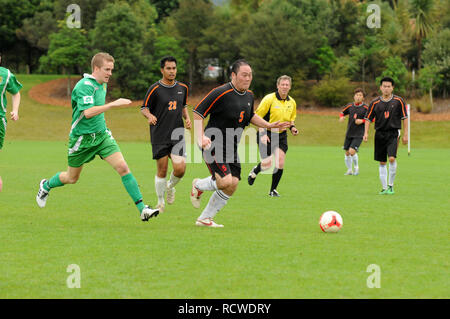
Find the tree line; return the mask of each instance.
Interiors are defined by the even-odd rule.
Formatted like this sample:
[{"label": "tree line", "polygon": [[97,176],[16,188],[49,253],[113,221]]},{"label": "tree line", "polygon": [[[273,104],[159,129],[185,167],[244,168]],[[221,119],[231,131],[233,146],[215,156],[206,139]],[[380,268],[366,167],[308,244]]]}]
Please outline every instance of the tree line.
[{"label": "tree line", "polygon": [[[275,79],[282,74],[289,74],[294,80],[292,94],[302,102],[314,96],[319,105],[341,106],[356,82],[371,87],[380,77],[388,75],[394,78],[399,93],[418,96],[427,95],[447,98],[450,85],[450,0],[396,0],[384,1],[330,0],[235,0],[221,1],[197,0],[77,0],[80,20],[76,20],[76,10],[67,11],[73,0],[0,0],[0,32],[3,63],[17,72],[81,74],[90,70],[90,58],[95,52],[106,51],[116,58],[113,95],[141,99],[149,84],[160,78],[159,61],[163,55],[174,55],[178,61],[178,77],[195,89],[205,83],[204,70],[211,63],[221,68],[220,76],[214,81],[222,83],[229,79],[229,65],[238,58],[246,58],[254,69],[252,89],[258,97],[275,89]],[[80,23],[71,26],[68,21]],[[372,24],[378,18],[378,26]]]}]

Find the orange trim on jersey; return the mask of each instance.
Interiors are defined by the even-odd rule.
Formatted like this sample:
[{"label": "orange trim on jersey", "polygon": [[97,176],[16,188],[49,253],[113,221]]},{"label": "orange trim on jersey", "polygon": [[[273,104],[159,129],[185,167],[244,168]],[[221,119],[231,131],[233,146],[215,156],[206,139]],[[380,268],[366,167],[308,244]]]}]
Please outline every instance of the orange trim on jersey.
[{"label": "orange trim on jersey", "polygon": [[[206,115],[211,108],[221,97],[230,92],[234,91],[234,89],[230,89],[226,91],[221,94],[212,102],[208,108],[204,113],[203,116],[207,116]],[[200,105],[201,101],[199,104]],[[197,106],[198,108],[198,105]]]},{"label": "orange trim on jersey", "polygon": [[353,105],[353,103],[350,103],[352,104],[348,104],[344,109],[342,109],[341,113],[342,113],[347,109]]},{"label": "orange trim on jersey", "polygon": [[144,104],[144,106],[148,107],[147,104],[150,97],[155,90],[156,89],[160,86],[158,85],[156,85],[151,91],[148,96]]},{"label": "orange trim on jersey", "polygon": [[368,114],[367,118],[369,119],[372,112],[374,108],[375,104],[379,103],[381,100],[379,100],[377,101],[372,104],[372,107],[369,113]]},{"label": "orange trim on jersey", "polygon": [[203,102],[204,98],[205,100],[207,96],[208,97],[210,94],[211,93],[216,89],[222,86],[219,86],[214,88],[209,92],[208,93],[197,105],[194,109],[195,110],[197,109],[199,105]]},{"label": "orange trim on jersey", "polygon": [[406,117],[405,111],[405,107],[404,104],[400,98],[396,97],[393,98],[397,100],[399,101],[400,101],[400,102],[402,106],[402,112],[404,117]]}]

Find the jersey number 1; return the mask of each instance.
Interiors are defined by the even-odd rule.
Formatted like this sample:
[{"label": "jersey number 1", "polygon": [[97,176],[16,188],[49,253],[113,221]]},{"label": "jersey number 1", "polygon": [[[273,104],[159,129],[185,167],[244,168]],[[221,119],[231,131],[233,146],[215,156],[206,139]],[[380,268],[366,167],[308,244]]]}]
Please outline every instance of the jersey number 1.
[{"label": "jersey number 1", "polygon": [[177,106],[177,101],[170,101],[169,104],[168,110],[171,111],[171,110],[175,110]]}]

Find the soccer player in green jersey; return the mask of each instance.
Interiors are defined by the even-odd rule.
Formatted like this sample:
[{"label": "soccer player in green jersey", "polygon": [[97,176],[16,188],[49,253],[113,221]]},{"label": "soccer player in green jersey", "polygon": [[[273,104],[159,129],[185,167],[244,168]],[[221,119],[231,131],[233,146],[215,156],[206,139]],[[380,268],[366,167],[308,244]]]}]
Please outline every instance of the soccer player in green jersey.
[{"label": "soccer player in green jersey", "polygon": [[56,173],[52,178],[41,180],[36,198],[39,207],[44,208],[51,189],[69,184],[73,184],[78,181],[84,164],[94,159],[97,154],[113,167],[121,177],[123,185],[139,210],[142,221],[147,221],[152,217],[156,217],[160,211],[144,205],[139,187],[135,178],[131,172],[116,142],[106,124],[104,117],[104,112],[114,107],[132,103],[127,99],[121,98],[109,103],[105,104],[106,88],[114,66],[114,58],[108,54],[102,52],[95,55],[91,61],[92,75],[84,73],[84,78],[78,82],[72,92],[72,124],[69,136],[68,163],[68,171]]},{"label": "soccer player in green jersey", "polygon": [[[4,67],[0,67],[0,129],[0,152],[2,148],[4,141],[7,125],[6,111],[7,103],[6,91],[12,94],[12,111],[10,115],[11,120],[16,121],[19,119],[19,114],[18,114],[20,102],[20,89],[22,88],[22,84],[17,80],[15,76],[11,71]],[[2,189],[3,183],[0,175],[0,192]],[[1,54],[0,56],[0,64],[1,62]]]}]

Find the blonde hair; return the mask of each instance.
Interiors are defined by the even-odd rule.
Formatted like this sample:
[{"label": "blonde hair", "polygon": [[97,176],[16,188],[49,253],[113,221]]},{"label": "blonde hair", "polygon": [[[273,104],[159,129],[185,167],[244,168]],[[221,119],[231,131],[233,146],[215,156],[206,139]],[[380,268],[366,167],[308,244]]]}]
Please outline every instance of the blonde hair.
[{"label": "blonde hair", "polygon": [[277,86],[279,85],[281,81],[286,80],[288,80],[292,86],[292,80],[290,76],[286,75],[283,75],[281,76],[277,79]]},{"label": "blonde hair", "polygon": [[94,67],[96,67],[101,68],[103,65],[105,60],[106,61],[115,63],[114,62],[114,58],[109,54],[104,52],[100,52],[96,54],[95,54],[92,59],[91,62],[91,66],[92,72],[94,71]]}]

